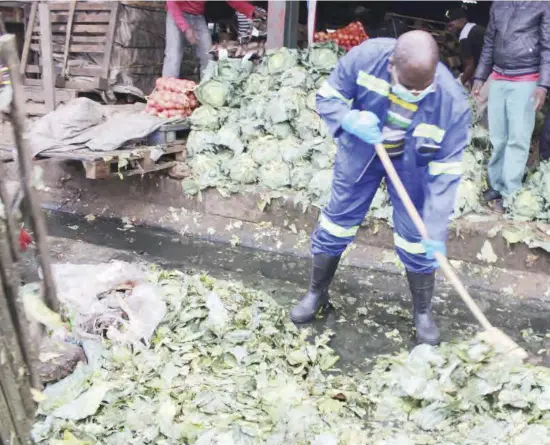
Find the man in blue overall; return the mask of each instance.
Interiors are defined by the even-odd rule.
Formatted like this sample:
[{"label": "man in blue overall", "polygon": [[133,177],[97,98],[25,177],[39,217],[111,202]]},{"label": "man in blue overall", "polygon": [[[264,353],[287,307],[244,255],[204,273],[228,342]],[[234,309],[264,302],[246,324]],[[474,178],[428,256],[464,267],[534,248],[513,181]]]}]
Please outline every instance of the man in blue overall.
[{"label": "man in blue overall", "polygon": [[312,236],[313,264],[309,291],[291,311],[290,316],[295,323],[304,323],[312,320],[320,309],[329,303],[328,289],[344,250],[353,239],[369,208],[382,179],[387,177],[374,149],[374,143],[383,143],[410,196],[427,226],[430,240],[423,242],[390,181],[386,181],[393,208],[394,237],[396,250],[405,267],[413,299],[414,319],[418,341],[436,345],[439,341],[439,331],[431,312],[435,270],[439,266],[434,259],[435,252],[445,253],[445,241],[460,178],[462,154],[468,142],[470,110],[466,95],[449,70],[440,63],[437,45],[431,35],[422,31],[404,33],[398,40],[384,38],[372,39],[353,49],[339,61],[338,65],[317,95],[317,110],[338,142],[331,197]]}]

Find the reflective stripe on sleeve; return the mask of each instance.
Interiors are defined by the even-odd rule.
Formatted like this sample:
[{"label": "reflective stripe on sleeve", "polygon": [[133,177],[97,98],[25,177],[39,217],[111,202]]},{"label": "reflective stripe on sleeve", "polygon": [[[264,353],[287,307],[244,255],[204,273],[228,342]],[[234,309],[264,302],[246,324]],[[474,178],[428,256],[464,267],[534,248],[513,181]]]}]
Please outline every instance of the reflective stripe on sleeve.
[{"label": "reflective stripe on sleeve", "polygon": [[329,84],[326,80],[322,85],[318,92],[321,97],[328,98],[335,98],[340,100],[344,102],[348,105],[351,106],[353,99],[349,99],[345,98],[342,94]]},{"label": "reflective stripe on sleeve", "polygon": [[345,228],[338,225],[329,220],[324,214],[321,214],[319,221],[320,227],[325,230],[330,234],[336,237],[341,238],[346,238],[355,236],[360,226],[354,226],[349,228]]},{"label": "reflective stripe on sleeve", "polygon": [[394,240],[395,246],[403,250],[408,253],[415,254],[422,254],[427,253],[421,242],[410,242],[406,240],[398,234],[394,232]]},{"label": "reflective stripe on sleeve", "polygon": [[429,124],[422,123],[417,125],[413,132],[413,137],[422,137],[429,138],[433,140],[438,143],[441,143],[445,134],[445,131],[439,127]]},{"label": "reflective stripe on sleeve", "polygon": [[360,70],[356,82],[359,85],[379,94],[383,96],[388,96],[390,91],[390,84],[385,80],[372,75]]},{"label": "reflective stripe on sleeve", "polygon": [[461,162],[441,162],[433,161],[428,164],[429,174],[433,176],[437,176],[443,174],[457,175],[461,175],[462,171],[462,166]]}]

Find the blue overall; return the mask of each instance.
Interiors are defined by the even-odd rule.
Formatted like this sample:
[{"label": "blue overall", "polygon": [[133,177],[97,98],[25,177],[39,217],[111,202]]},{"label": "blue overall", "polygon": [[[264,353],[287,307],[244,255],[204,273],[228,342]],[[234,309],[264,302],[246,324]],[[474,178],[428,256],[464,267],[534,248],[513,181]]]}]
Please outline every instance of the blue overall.
[{"label": "blue overall", "polygon": [[[370,206],[377,189],[386,174],[373,146],[344,131],[341,127],[342,118],[352,109],[371,111],[379,117],[381,130],[385,124],[391,101],[413,111],[407,127],[401,151],[392,161],[427,228],[431,240],[446,241],[449,221],[453,211],[456,193],[460,180],[462,154],[469,141],[470,109],[466,94],[447,68],[440,63],[437,68],[435,79],[435,91],[416,104],[409,104],[391,94],[389,59],[397,41],[393,39],[377,38],[368,41],[350,51],[339,63],[317,94],[317,110],[326,123],[332,136],[338,140],[330,202],[323,210],[317,227],[312,235],[312,254],[341,255],[347,246],[352,241]],[[427,258],[419,235],[389,179],[387,179],[388,190],[393,207],[394,235],[396,251],[407,270],[417,273],[432,273],[435,266],[434,261]]]}]

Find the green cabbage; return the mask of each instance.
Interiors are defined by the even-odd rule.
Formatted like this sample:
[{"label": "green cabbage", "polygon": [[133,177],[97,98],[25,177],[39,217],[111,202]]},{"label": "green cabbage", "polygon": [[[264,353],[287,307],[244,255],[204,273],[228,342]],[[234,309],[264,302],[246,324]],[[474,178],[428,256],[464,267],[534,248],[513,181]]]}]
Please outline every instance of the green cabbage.
[{"label": "green cabbage", "polygon": [[290,171],[288,165],[281,161],[273,161],[260,166],[259,174],[260,182],[269,189],[276,190],[289,186],[291,184]]},{"label": "green cabbage", "polygon": [[298,61],[298,55],[296,51],[284,47],[277,50],[268,51],[267,56],[267,69],[269,74],[272,75],[281,73],[297,65]]},{"label": "green cabbage", "polygon": [[244,84],[244,88],[243,95],[253,98],[267,93],[269,91],[269,87],[270,77],[262,75],[258,73],[252,73],[247,79]]},{"label": "green cabbage", "polygon": [[309,140],[319,136],[326,137],[326,127],[319,115],[315,112],[308,109],[302,109],[297,117],[291,123],[297,134],[304,140]]},{"label": "green cabbage", "polygon": [[194,174],[199,176],[204,175],[208,175],[212,177],[218,177],[221,171],[218,160],[213,154],[210,153],[198,154],[189,159],[189,164],[192,169]]},{"label": "green cabbage", "polygon": [[210,105],[215,108],[221,108],[227,103],[230,93],[230,88],[228,84],[217,80],[209,80],[200,84],[195,91],[197,97],[201,104],[206,105]]},{"label": "green cabbage", "polygon": [[217,68],[215,74],[215,79],[225,83],[239,83],[246,79],[252,71],[253,65],[249,60],[237,58],[229,58],[218,61]]},{"label": "green cabbage", "polygon": [[291,171],[291,184],[292,188],[298,190],[307,189],[315,171],[309,162],[302,161],[294,164],[294,166]]},{"label": "green cabbage", "polygon": [[189,119],[191,124],[191,128],[197,130],[208,130],[215,131],[220,128],[219,116],[217,111],[212,107],[208,105],[204,105],[194,110],[192,114]]},{"label": "green cabbage", "polygon": [[453,217],[457,217],[466,214],[479,211],[483,208],[480,202],[480,198],[482,191],[481,184],[471,179],[463,178],[460,183],[457,192],[454,209]]},{"label": "green cabbage", "polygon": [[316,109],[316,101],[317,91],[315,90],[316,91],[311,91],[308,95],[306,99],[306,105],[310,110],[315,111]]},{"label": "green cabbage", "polygon": [[264,136],[264,128],[261,122],[254,120],[249,119],[245,119],[240,122],[241,136],[242,142],[248,143]]},{"label": "green cabbage", "polygon": [[258,178],[258,165],[254,161],[250,155],[245,153],[234,157],[229,166],[230,175],[231,179],[241,184],[250,184],[255,182]]},{"label": "green cabbage", "polygon": [[333,42],[326,42],[322,43],[313,44],[310,49],[305,54],[304,63],[313,70],[320,73],[330,73],[336,66],[340,57],[343,55],[343,51],[339,48],[337,44]]},{"label": "green cabbage", "polygon": [[218,137],[219,145],[226,147],[233,151],[235,154],[239,154],[243,152],[245,148],[243,143],[240,138],[241,131],[240,126],[233,124],[226,124],[220,129],[218,133]]},{"label": "green cabbage", "polygon": [[308,90],[313,87],[313,81],[307,70],[303,67],[297,66],[289,69],[283,72],[280,77],[280,85],[282,86],[298,88]]},{"label": "green cabbage", "polygon": [[312,195],[317,198],[314,203],[316,206],[321,208],[327,205],[330,197],[330,193],[332,184],[333,173],[332,169],[325,169],[316,172],[313,176],[309,184],[309,190]]},{"label": "green cabbage", "polygon": [[256,139],[249,144],[249,152],[254,160],[257,164],[262,165],[268,163],[272,161],[282,161],[281,153],[279,147],[279,142],[275,137],[267,136]]},{"label": "green cabbage", "polygon": [[205,131],[193,130],[189,133],[186,146],[188,154],[192,156],[199,153],[216,151],[218,142],[218,134],[210,131]]},{"label": "green cabbage", "polygon": [[543,199],[532,190],[525,188],[521,190],[514,196],[508,200],[506,204],[510,209],[514,218],[515,219],[521,221],[530,221],[535,219],[543,212]]},{"label": "green cabbage", "polygon": [[270,126],[267,130],[270,134],[280,139],[284,139],[293,136],[294,132],[291,126],[288,122],[278,123]]},{"label": "green cabbage", "polygon": [[280,151],[283,161],[288,164],[293,164],[303,159],[307,154],[308,150],[307,146],[299,141],[299,140],[292,136],[287,138],[283,140],[279,143]]},{"label": "green cabbage", "polygon": [[266,120],[272,124],[282,123],[294,119],[305,106],[305,99],[302,92],[298,89],[287,87],[282,87],[269,102],[265,114]]},{"label": "green cabbage", "polygon": [[333,164],[334,158],[330,155],[325,153],[317,152],[311,156],[311,161],[313,166],[318,169],[325,169],[330,168]]}]

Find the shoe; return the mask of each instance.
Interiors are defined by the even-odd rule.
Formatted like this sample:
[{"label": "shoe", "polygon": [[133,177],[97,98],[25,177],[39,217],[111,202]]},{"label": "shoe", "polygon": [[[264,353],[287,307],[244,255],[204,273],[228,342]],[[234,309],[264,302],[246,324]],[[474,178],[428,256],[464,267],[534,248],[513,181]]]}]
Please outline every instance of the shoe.
[{"label": "shoe", "polygon": [[438,328],[432,315],[432,299],[434,291],[435,277],[435,272],[428,274],[420,274],[407,271],[407,276],[413,300],[413,311],[414,323],[417,333],[417,338],[419,342],[431,345],[437,345],[440,341],[440,333]]},{"label": "shoe", "polygon": [[497,199],[489,204],[490,209],[494,211],[495,213],[504,214],[505,212],[504,204],[502,199]]},{"label": "shoe", "polygon": [[293,307],[290,312],[290,317],[293,322],[297,324],[306,323],[314,319],[319,310],[329,305],[329,298],[328,289],[333,278],[340,260],[340,256],[330,256],[326,254],[313,255],[312,269],[309,288],[308,291],[298,304]]},{"label": "shoe", "polygon": [[485,201],[487,203],[495,200],[502,199],[500,192],[490,188],[483,193],[483,197]]}]

